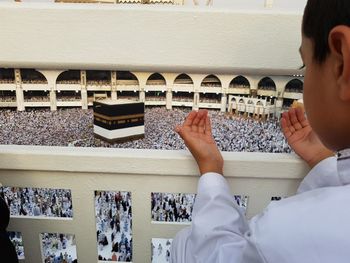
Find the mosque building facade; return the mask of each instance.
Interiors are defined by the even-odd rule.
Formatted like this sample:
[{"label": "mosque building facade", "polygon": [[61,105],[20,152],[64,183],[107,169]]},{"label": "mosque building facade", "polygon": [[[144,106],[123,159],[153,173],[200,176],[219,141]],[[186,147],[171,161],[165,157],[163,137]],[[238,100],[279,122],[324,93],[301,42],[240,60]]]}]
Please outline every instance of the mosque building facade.
[{"label": "mosque building facade", "polygon": [[80,107],[86,110],[94,101],[102,99],[127,99],[135,101],[144,102],[146,106],[163,106],[169,109],[176,107],[217,109],[223,112],[237,112],[258,115],[278,115],[295,101],[302,99],[303,83],[303,75],[287,76],[229,75],[215,74],[165,73],[119,71],[75,70],[62,71],[58,70],[11,69],[1,68],[0,73],[0,107],[4,108],[9,107],[21,111],[28,107],[49,108],[56,111],[58,107]]}]

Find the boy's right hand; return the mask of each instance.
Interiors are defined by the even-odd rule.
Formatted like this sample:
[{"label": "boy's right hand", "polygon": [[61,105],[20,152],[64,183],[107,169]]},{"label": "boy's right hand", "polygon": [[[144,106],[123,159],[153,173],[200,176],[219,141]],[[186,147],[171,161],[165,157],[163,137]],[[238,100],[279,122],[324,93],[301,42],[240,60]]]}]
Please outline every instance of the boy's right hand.
[{"label": "boy's right hand", "polygon": [[214,172],[223,175],[223,159],[221,154],[212,135],[212,131],[210,119],[207,110],[199,110],[198,112],[192,111],[187,117],[184,123],[180,125],[175,128],[176,131],[184,141],[186,145],[190,151],[197,162],[201,175],[210,172]]},{"label": "boy's right hand", "polygon": [[334,156],[334,152],[325,147],[311,127],[308,121],[305,117],[305,113],[303,109],[299,107],[295,108],[291,108],[288,112],[284,112],[282,116],[281,122],[282,130],[288,142],[288,143],[297,154],[308,163],[308,165],[312,168],[318,163],[323,160],[329,157]]}]

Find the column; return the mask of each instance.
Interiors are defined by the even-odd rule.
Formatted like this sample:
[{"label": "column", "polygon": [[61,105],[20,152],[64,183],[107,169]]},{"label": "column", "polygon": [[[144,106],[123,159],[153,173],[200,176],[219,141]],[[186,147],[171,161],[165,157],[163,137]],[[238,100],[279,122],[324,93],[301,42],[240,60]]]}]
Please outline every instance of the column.
[{"label": "column", "polygon": [[275,111],[278,118],[280,118],[280,116],[282,113],[283,102],[283,98],[277,98],[275,102]]},{"label": "column", "polygon": [[179,74],[177,73],[165,73],[161,74],[163,75],[166,81],[166,109],[168,110],[172,110],[172,92],[174,84],[174,82],[176,78]]},{"label": "column", "polygon": [[56,91],[55,92],[54,88],[51,88],[50,93],[50,109],[51,111],[55,111],[57,110],[57,106]]},{"label": "column", "polygon": [[64,70],[49,70],[35,69],[39,72],[44,75],[47,80],[48,84],[48,88],[50,97],[50,110],[52,111],[56,111],[57,109],[57,95],[56,90],[57,92],[57,86],[56,82],[58,77]]},{"label": "column", "polygon": [[172,89],[170,88],[168,88],[166,92],[166,109],[171,110],[172,108]]},{"label": "column", "polygon": [[199,108],[199,92],[195,92],[194,94],[193,107],[192,109],[194,110],[198,110]]},{"label": "column", "polygon": [[223,92],[221,99],[221,112],[226,112],[227,102],[227,95],[224,93]]},{"label": "column", "polygon": [[146,97],[145,93],[146,81],[139,81],[140,88],[139,95],[139,101],[141,102],[145,102],[145,95]]},{"label": "column", "polygon": [[25,110],[24,101],[24,95],[23,91],[22,86],[21,74],[20,69],[15,69],[15,78],[16,90],[16,94],[17,110],[19,111],[23,111]]},{"label": "column", "polygon": [[81,70],[80,72],[81,80],[81,95],[82,109],[88,109],[88,100],[87,91],[86,72],[85,70]]},{"label": "column", "polygon": [[139,101],[141,102],[145,102],[145,91],[143,90],[141,90],[139,94]]},{"label": "column", "polygon": [[111,85],[112,83],[111,90],[111,99],[113,100],[117,100],[117,73],[116,71],[112,71],[111,74]]}]

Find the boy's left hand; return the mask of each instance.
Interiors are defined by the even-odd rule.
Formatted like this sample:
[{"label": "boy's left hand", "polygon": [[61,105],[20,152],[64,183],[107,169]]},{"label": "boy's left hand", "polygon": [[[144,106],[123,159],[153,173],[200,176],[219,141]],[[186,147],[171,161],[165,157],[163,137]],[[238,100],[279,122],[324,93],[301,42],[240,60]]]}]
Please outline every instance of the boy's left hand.
[{"label": "boy's left hand", "polygon": [[305,110],[299,107],[295,109],[291,108],[288,112],[284,112],[281,121],[282,130],[289,144],[292,148],[302,159],[306,161],[311,169],[321,161],[329,157],[334,156],[334,152],[325,147],[316,134],[313,130],[308,121],[305,117]]},{"label": "boy's left hand", "polygon": [[198,112],[192,111],[187,117],[184,123],[180,125],[175,128],[176,131],[181,137],[197,162],[201,174],[209,172],[215,172],[223,175],[223,159],[221,154],[212,135],[212,131],[210,119],[207,110],[199,110]]}]

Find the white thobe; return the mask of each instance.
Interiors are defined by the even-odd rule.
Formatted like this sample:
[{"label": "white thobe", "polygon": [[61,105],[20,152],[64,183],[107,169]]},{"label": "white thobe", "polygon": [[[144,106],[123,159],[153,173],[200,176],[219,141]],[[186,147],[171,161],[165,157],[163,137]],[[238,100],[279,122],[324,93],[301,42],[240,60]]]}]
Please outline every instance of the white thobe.
[{"label": "white thobe", "polygon": [[172,244],[171,263],[298,263],[350,263],[350,149],[339,152],[338,156],[325,159],[312,169],[299,186],[297,195],[275,202],[271,202],[265,210],[248,221],[237,205],[233,202],[229,187],[223,176],[215,173],[204,174],[199,181],[198,192],[194,206],[192,225],[184,229],[177,234]]}]

